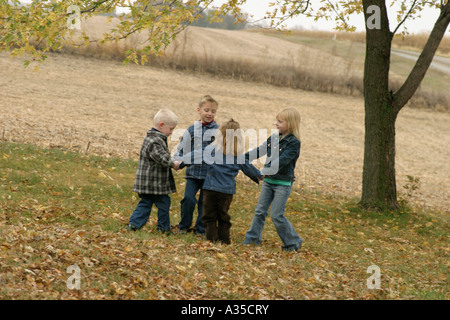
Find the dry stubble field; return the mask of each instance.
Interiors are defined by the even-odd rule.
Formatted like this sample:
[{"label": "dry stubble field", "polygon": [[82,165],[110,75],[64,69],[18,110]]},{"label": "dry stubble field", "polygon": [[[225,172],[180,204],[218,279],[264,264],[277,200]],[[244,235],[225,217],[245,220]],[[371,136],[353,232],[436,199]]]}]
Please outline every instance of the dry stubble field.
[{"label": "dry stubble field", "polygon": [[[216,121],[220,123],[232,117],[241,123],[242,129],[272,129],[275,115],[281,108],[296,107],[302,114],[301,130],[302,144],[301,156],[297,166],[297,187],[322,190],[326,192],[358,197],[361,190],[364,127],[363,99],[311,92],[177,72],[133,65],[124,66],[119,62],[109,61],[52,53],[36,72],[31,68],[24,69],[22,58],[11,59],[4,52],[0,56],[0,133],[5,140],[30,143],[46,147],[65,148],[85,153],[136,159],[146,130],[151,127],[153,114],[160,108],[170,108],[178,114],[180,119],[177,129],[185,129],[197,119],[196,106],[200,96],[210,94],[219,101],[219,111]],[[449,193],[450,187],[449,145],[450,141],[450,114],[408,108],[402,111],[397,121],[397,163],[398,189],[401,193],[409,175],[420,178],[420,189],[413,194],[412,202],[448,212],[450,207]],[[176,145],[175,136],[170,143],[170,149]]]}]

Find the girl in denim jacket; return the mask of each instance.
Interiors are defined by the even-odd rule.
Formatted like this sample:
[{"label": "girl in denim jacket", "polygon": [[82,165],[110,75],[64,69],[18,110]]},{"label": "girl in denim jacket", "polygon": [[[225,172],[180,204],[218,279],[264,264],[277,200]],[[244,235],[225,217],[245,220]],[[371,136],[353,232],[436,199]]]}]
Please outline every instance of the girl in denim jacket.
[{"label": "girl in denim jacket", "polygon": [[[255,150],[250,151],[245,155],[251,161],[262,156],[267,155],[266,163],[261,172],[265,177],[263,182],[255,212],[250,229],[246,233],[244,243],[260,245],[265,221],[270,209],[270,216],[283,243],[282,249],[285,251],[291,251],[298,250],[301,246],[303,240],[298,235],[292,225],[284,215],[286,203],[291,191],[292,184],[294,180],[294,171],[297,160],[300,154],[300,137],[299,133],[300,123],[300,114],[295,108],[288,108],[278,113],[276,117],[277,120],[275,124],[279,132],[278,136],[272,136],[262,145]],[[274,147],[279,148],[279,152],[274,152]]]},{"label": "girl in denim jacket", "polygon": [[230,238],[231,218],[228,213],[233,197],[236,192],[236,184],[235,179],[240,170],[258,184],[263,177],[259,170],[250,163],[248,159],[245,159],[244,150],[243,135],[238,122],[232,119],[219,127],[214,144],[207,147],[201,154],[195,151],[184,157],[202,157],[208,165],[206,176],[203,186],[203,215],[202,220],[205,227],[205,235],[207,240],[214,242],[218,241],[226,244],[230,244]]}]

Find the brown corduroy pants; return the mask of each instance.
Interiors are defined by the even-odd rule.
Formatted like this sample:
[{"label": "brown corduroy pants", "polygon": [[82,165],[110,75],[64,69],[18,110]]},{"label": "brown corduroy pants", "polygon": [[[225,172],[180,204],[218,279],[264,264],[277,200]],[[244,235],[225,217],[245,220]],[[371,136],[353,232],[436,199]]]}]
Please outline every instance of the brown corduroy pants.
[{"label": "brown corduroy pants", "polygon": [[202,220],[205,227],[205,235],[207,240],[214,242],[219,241],[226,244],[231,244],[230,238],[231,218],[228,212],[234,195],[208,190],[203,190],[204,194],[203,201],[203,215]]}]

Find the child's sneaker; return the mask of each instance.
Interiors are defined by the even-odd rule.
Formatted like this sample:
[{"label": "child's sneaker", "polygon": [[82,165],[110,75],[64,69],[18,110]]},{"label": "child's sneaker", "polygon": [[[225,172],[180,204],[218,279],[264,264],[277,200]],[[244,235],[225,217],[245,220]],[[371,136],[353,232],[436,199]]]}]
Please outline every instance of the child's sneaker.
[{"label": "child's sneaker", "polygon": [[203,237],[207,236],[205,234],[205,232],[202,232],[197,229],[196,228],[193,232],[195,233],[193,234]]},{"label": "child's sneaker", "polygon": [[138,228],[130,224],[128,224],[125,229],[128,231],[137,231],[138,229]]},{"label": "child's sneaker", "polygon": [[157,227],[157,231],[158,231],[162,234],[164,234],[168,236],[175,234],[170,230],[165,230],[158,228]]}]

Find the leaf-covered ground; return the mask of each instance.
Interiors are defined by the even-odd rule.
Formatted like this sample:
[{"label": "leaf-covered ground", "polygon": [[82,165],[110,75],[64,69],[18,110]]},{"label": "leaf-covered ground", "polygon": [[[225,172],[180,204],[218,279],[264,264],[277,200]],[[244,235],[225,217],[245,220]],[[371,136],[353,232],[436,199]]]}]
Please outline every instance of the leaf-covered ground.
[{"label": "leaf-covered ground", "polygon": [[[133,161],[82,155],[58,149],[42,149],[32,146],[0,142],[0,298],[5,299],[296,299],[448,299],[449,236],[447,216],[441,212],[406,208],[396,213],[375,213],[361,210],[353,199],[339,198],[304,191],[298,187],[294,189],[288,202],[286,214],[304,241],[302,248],[294,253],[281,252],[281,242],[269,218],[264,231],[262,245],[258,247],[241,245],[245,233],[250,225],[259,190],[258,186],[244,177],[238,177],[238,192],[235,196],[230,211],[232,218],[232,245],[212,244],[193,234],[180,235],[176,233],[170,236],[162,235],[156,231],[156,211],[152,212],[149,223],[139,232],[127,232],[124,228],[138,198],[131,191],[137,163]],[[172,195],[171,222],[174,226],[180,221],[179,206],[184,189],[183,172],[175,172],[178,193]],[[380,289],[368,289],[367,281],[373,274],[367,273],[368,267],[378,266],[380,273]],[[71,266],[79,268],[79,289],[73,287],[75,274]]]}]

